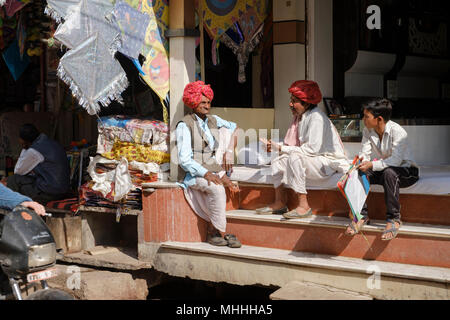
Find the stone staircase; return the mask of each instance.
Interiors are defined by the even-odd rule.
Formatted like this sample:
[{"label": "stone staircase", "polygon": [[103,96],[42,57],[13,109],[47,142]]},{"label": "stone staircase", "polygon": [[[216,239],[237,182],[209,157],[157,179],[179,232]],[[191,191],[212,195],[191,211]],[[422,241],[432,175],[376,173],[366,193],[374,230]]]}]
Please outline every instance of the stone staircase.
[{"label": "stone staircase", "polygon": [[[246,285],[267,285],[281,288],[299,281],[307,287],[312,283],[338,290],[345,290],[378,299],[450,299],[449,287],[450,279],[450,196],[401,195],[403,225],[396,239],[389,241],[381,241],[381,234],[385,226],[384,195],[375,193],[370,194],[368,201],[371,224],[364,227],[363,233],[350,238],[343,233],[349,220],[347,203],[338,190],[310,191],[307,197],[315,215],[306,219],[284,220],[281,215],[260,216],[255,213],[255,209],[273,203],[275,190],[271,186],[239,183],[240,192],[227,194],[227,232],[235,234],[244,246],[239,249],[216,247],[206,244],[206,223],[195,214],[186,202],[182,189],[172,185],[153,185],[153,192],[143,197],[143,213],[138,219],[138,259],[150,262],[155,269],[171,275],[201,280]],[[380,287],[372,290],[368,282],[374,274],[379,275]],[[294,194],[287,190],[289,209],[295,208]]]}]

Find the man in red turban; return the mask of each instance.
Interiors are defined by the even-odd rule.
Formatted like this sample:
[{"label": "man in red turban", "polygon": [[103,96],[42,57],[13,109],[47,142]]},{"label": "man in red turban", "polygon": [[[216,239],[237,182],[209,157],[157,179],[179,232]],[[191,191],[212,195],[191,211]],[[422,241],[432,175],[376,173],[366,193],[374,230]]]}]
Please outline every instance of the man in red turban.
[{"label": "man in red turban", "polygon": [[177,125],[176,133],[179,165],[178,172],[178,182],[183,188],[187,200],[195,213],[208,222],[207,242],[213,245],[237,248],[242,245],[233,234],[227,234],[222,238],[221,232],[226,233],[226,197],[225,186],[235,191],[235,188],[228,177],[231,173],[235,147],[237,142],[237,125],[209,113],[214,94],[210,86],[201,81],[197,81],[186,85],[182,99],[185,105],[192,109],[192,113],[186,115]]},{"label": "man in red turban", "polygon": [[[271,165],[276,197],[275,202],[267,207],[258,209],[257,214],[281,214],[288,219],[308,217],[312,215],[312,210],[307,201],[306,179],[311,180],[317,184],[337,172],[345,172],[348,168],[350,163],[346,157],[343,146],[338,133],[334,126],[325,114],[316,106],[322,101],[322,95],[318,85],[315,81],[301,80],[293,83],[289,89],[291,98],[289,106],[293,115],[293,120],[284,140],[281,144],[263,140],[267,145],[268,152],[275,151],[280,152],[280,156],[274,159]],[[292,189],[298,194],[298,207],[289,212],[286,206],[285,187]]]},{"label": "man in red turban", "polygon": [[183,101],[188,108],[195,109],[199,105],[202,100],[203,96],[207,98],[211,103],[214,97],[214,93],[209,84],[207,85],[202,81],[198,81],[187,84],[184,90],[183,97]]}]

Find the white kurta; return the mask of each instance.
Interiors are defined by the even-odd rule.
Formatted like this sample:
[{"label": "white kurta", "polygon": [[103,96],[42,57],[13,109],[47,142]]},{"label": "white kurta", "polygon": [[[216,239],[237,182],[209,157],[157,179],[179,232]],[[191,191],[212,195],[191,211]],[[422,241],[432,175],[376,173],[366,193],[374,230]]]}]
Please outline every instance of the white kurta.
[{"label": "white kurta", "polygon": [[[226,232],[226,192],[223,185],[217,185],[211,182],[209,185],[207,180],[201,177],[196,177],[195,184],[189,187],[184,189],[185,198],[195,213],[203,219],[210,223],[218,230],[222,232]],[[219,129],[218,149],[216,152],[216,159],[219,164],[221,164],[223,155],[229,144],[233,132],[225,127]],[[221,179],[226,172],[222,171],[218,173],[218,174]]]},{"label": "white kurta", "polygon": [[274,180],[274,185],[276,188],[282,185],[292,189],[298,193],[306,194],[306,179],[319,180],[326,178],[337,172],[344,172],[350,167],[350,162],[346,157],[343,145],[337,131],[334,126],[325,114],[318,107],[303,114],[298,126],[298,135],[301,145],[299,146],[287,146],[283,145],[281,149],[281,155],[272,161],[272,173]]}]

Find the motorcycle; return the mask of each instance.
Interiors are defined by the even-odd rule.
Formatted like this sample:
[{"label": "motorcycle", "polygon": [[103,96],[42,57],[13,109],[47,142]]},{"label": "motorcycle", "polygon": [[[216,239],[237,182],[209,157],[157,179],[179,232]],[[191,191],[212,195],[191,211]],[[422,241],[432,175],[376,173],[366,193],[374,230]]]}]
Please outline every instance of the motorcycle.
[{"label": "motorcycle", "polygon": [[0,300],[8,300],[12,299],[23,300],[21,286],[25,286],[26,290],[33,288],[38,290],[28,295],[25,300],[75,300],[71,295],[61,290],[53,289],[49,288],[46,280],[58,275],[55,267],[56,261],[56,246],[55,241],[49,229],[41,217],[32,210],[22,206],[19,206],[11,211],[0,210],[0,217]]}]

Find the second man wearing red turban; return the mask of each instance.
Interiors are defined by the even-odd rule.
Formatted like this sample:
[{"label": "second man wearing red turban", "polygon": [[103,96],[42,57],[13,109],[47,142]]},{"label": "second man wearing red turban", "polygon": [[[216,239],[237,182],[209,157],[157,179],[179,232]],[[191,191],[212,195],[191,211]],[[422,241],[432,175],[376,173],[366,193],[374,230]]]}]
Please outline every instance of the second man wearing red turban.
[{"label": "second man wearing red turban", "polygon": [[[291,100],[289,106],[293,115],[292,124],[282,144],[275,143],[271,141],[263,141],[267,146],[269,152],[273,149],[280,152],[280,156],[273,160],[271,165],[276,197],[275,202],[267,207],[258,209],[257,214],[263,214],[282,213],[286,219],[310,217],[313,213],[307,201],[306,180],[320,181],[327,178],[337,172],[345,172],[349,166],[349,162],[346,157],[343,146],[337,131],[327,116],[316,106],[322,101],[322,95],[316,82],[305,80],[301,80],[293,83],[289,89]],[[285,186],[293,190],[298,194],[298,204],[297,208],[289,212],[286,206],[287,201],[284,190]]]}]

